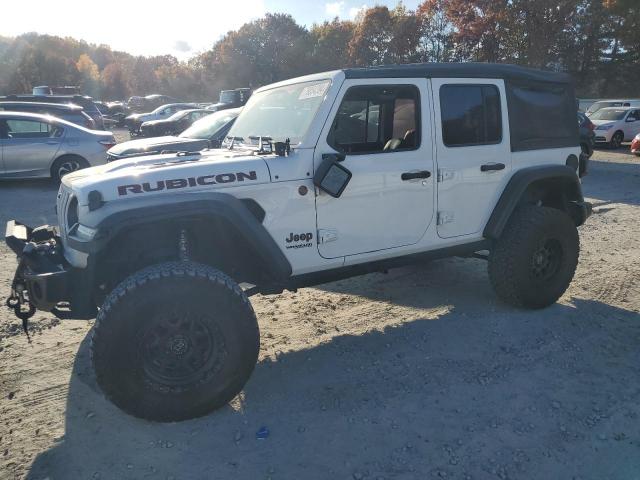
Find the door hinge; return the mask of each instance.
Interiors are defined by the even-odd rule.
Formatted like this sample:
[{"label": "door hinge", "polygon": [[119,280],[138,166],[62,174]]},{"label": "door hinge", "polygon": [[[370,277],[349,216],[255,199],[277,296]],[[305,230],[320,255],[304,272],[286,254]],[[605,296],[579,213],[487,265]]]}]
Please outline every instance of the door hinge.
[{"label": "door hinge", "polygon": [[443,169],[438,169],[437,176],[437,181],[440,182],[444,182],[444,181],[453,179],[455,176],[455,171],[451,170]]},{"label": "door hinge", "polygon": [[327,229],[319,229],[317,233],[318,233],[318,243],[320,244],[332,242],[337,240],[338,236],[337,230]]},{"label": "door hinge", "polygon": [[454,216],[453,212],[445,211],[439,211],[437,214],[437,225],[444,225],[442,224],[452,223],[454,220]]}]

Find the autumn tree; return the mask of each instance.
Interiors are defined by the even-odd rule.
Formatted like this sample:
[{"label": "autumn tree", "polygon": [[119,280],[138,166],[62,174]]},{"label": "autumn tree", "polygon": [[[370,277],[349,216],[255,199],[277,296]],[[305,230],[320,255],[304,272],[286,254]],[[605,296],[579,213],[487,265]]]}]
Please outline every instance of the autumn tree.
[{"label": "autumn tree", "polygon": [[318,71],[335,69],[347,67],[351,65],[351,60],[349,54],[349,43],[353,35],[355,26],[353,22],[349,21],[342,21],[337,18],[330,22],[326,21],[321,24],[314,24],[310,31],[313,48],[312,59],[314,66]]},{"label": "autumn tree", "polygon": [[452,59],[453,49],[452,39],[453,27],[445,11],[444,4],[445,0],[425,0],[417,7],[416,14],[420,36],[417,55],[418,54],[419,61],[428,62],[444,62]]},{"label": "autumn tree", "polygon": [[99,94],[99,78],[100,76],[98,67],[93,61],[90,56],[86,54],[82,54],[76,63],[76,67],[80,75],[80,86],[82,91],[90,95],[95,96]]}]

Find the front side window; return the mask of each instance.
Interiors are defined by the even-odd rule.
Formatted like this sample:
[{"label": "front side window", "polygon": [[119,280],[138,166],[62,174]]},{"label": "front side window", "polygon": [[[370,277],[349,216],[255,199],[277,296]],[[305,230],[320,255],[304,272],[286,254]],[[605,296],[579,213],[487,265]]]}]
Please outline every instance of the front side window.
[{"label": "front side window", "polygon": [[417,149],[420,143],[419,134],[419,91],[414,85],[374,85],[351,87],[345,94],[332,125],[327,140],[328,144],[337,150],[349,154],[378,153]]},{"label": "front side window", "polygon": [[492,85],[443,85],[440,89],[440,100],[443,143],[449,147],[455,147],[492,144],[500,143],[502,138],[502,126],[500,96],[498,89]]},{"label": "front side window", "polygon": [[8,119],[6,122],[6,130],[9,138],[40,138],[57,137],[57,135],[59,128],[47,123],[30,120],[14,119]]}]

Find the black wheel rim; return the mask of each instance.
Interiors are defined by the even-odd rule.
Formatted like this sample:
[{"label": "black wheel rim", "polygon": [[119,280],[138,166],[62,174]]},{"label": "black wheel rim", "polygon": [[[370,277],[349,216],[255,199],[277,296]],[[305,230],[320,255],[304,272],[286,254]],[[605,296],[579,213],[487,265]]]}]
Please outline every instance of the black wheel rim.
[{"label": "black wheel rim", "polygon": [[530,270],[532,278],[543,281],[548,280],[554,277],[558,271],[562,262],[563,252],[560,242],[554,239],[547,239],[535,250],[531,258],[531,263]]},{"label": "black wheel rim", "polygon": [[619,148],[622,142],[621,137],[620,139],[620,134],[615,134],[612,140],[612,146],[615,148]]},{"label": "black wheel rim", "polygon": [[213,322],[194,313],[184,312],[171,312],[160,315],[153,322],[141,335],[140,348],[143,369],[148,379],[154,383],[173,390],[182,391],[205,380],[208,375],[213,373],[215,365],[219,364],[224,351],[224,342],[220,333]]}]

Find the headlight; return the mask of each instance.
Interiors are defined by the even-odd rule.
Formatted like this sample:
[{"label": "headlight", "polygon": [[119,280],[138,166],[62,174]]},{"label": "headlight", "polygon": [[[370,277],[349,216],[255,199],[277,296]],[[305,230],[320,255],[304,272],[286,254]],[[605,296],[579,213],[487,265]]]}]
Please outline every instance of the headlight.
[{"label": "headlight", "polygon": [[596,127],[596,130],[605,130],[605,131],[610,129],[614,126],[612,125],[601,125]]}]

